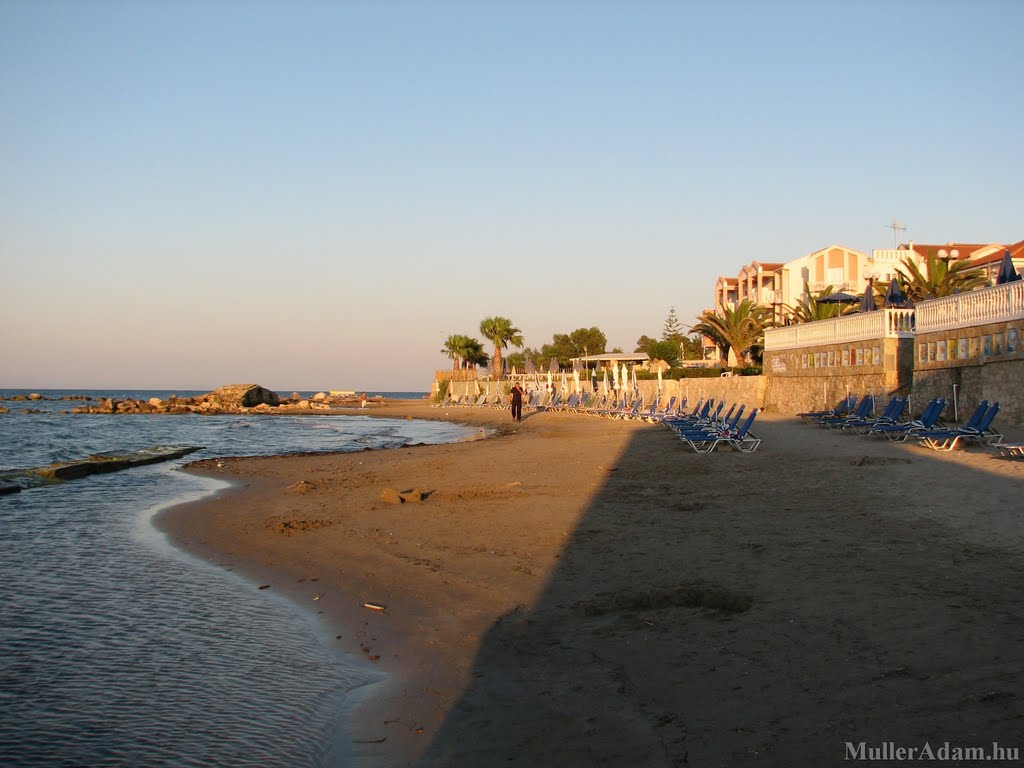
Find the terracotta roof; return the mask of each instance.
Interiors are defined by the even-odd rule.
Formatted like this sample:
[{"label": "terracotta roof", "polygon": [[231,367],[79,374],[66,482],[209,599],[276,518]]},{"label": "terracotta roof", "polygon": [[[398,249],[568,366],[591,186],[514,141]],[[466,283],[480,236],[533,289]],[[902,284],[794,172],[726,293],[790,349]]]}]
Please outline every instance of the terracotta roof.
[{"label": "terracotta roof", "polygon": [[1020,261],[1024,260],[1024,241],[1019,242],[1005,247],[1001,246],[994,252],[978,259],[972,261],[971,264],[979,267],[1002,262],[1005,252],[1009,249],[1011,256],[1011,260]]},{"label": "terracotta roof", "polygon": [[[913,251],[924,257],[937,257],[938,251],[941,250],[951,251],[955,249],[959,252],[959,259],[969,259],[972,253],[988,246],[992,244],[947,243],[943,244],[924,244],[914,242],[912,245]],[[901,244],[899,248],[903,250],[910,250],[910,244]]]}]

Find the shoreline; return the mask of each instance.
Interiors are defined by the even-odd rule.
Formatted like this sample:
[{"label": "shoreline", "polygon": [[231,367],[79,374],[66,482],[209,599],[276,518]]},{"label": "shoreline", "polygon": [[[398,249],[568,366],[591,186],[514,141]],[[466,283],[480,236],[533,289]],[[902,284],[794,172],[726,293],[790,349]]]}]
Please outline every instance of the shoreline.
[{"label": "shoreline", "polygon": [[[448,420],[499,430],[488,440],[365,452],[227,460],[222,468],[201,461],[190,470],[238,483],[210,498],[164,511],[155,522],[172,543],[215,563],[228,565],[300,604],[316,603],[341,650],[387,673],[387,680],[356,692],[346,733],[355,766],[484,765],[508,758],[523,764],[608,765],[739,764],[767,756],[778,761],[840,760],[844,732],[855,742],[892,733],[894,711],[928,710],[928,719],[904,717],[894,733],[910,739],[930,733],[971,744],[960,707],[944,718],[927,705],[937,697],[930,676],[896,674],[903,686],[887,705],[864,679],[919,665],[953,635],[991,652],[995,643],[1007,660],[1020,659],[1013,633],[1024,628],[1024,608],[1010,588],[982,593],[981,577],[957,551],[967,547],[993,571],[1012,573],[1024,562],[1024,530],[997,501],[1009,497],[1022,477],[1021,466],[972,451],[947,455],[818,429],[769,415],[754,427],[766,444],[750,457],[727,452],[698,458],[664,427],[566,414],[532,414],[514,426],[505,411],[475,408],[441,409],[409,402],[344,414]],[[867,480],[873,486],[926,482],[916,505],[876,507],[861,493],[843,492],[825,508],[807,500],[830,489],[862,488]],[[909,597],[892,586],[935,570],[975,597],[941,606],[943,594]],[[1009,744],[1021,702],[999,700],[1000,717],[970,732]],[[961,614],[986,607],[1010,624],[1004,638],[976,635]],[[430,490],[423,502],[391,506],[379,501],[383,488]],[[931,641],[907,629],[907,614],[935,627]],[[764,629],[791,623],[801,631],[773,639]],[[981,657],[966,660],[978,680],[985,679]],[[735,692],[729,680],[753,686],[754,695]],[[747,658],[743,681],[731,667]],[[956,623],[927,618],[956,613]]]},{"label": "shoreline", "polygon": [[[313,613],[322,613],[324,639],[336,641],[335,649],[358,661],[384,670],[387,679],[350,694],[352,766],[414,765],[468,677],[472,646],[503,613],[521,606],[537,588],[536,577],[527,589],[506,589],[512,596],[482,619],[469,616],[480,608],[481,586],[471,583],[426,584],[451,590],[450,600],[436,610],[422,608],[431,600],[426,588],[410,589],[401,575],[380,580],[375,572],[331,568],[316,558],[309,562],[297,545],[329,528],[315,528],[292,535],[264,535],[256,521],[268,516],[276,526],[296,516],[283,511],[293,500],[309,501],[313,492],[288,488],[300,483],[316,484],[315,476],[364,470],[374,473],[407,462],[428,466],[427,473],[434,474],[435,453],[447,462],[468,460],[478,446],[498,447],[500,442],[523,437],[530,420],[551,419],[545,430],[574,421],[588,432],[606,432],[609,427],[625,435],[645,424],[599,420],[564,414],[528,414],[518,426],[511,422],[506,411],[472,408],[440,409],[411,400],[370,408],[337,408],[330,415],[449,421],[476,426],[491,432],[487,439],[472,437],[452,443],[347,453],[318,453],[201,460],[182,467],[190,473],[227,482],[227,486],[202,499],[162,510],[152,521],[171,544],[215,564],[236,571],[255,585],[268,585],[304,610],[320,595]],[[371,487],[358,483],[358,502],[397,521],[407,512],[430,514],[438,509],[437,487],[422,503],[394,506],[378,501],[384,486],[406,491],[418,483],[381,481]],[[382,564],[378,553],[359,548],[368,569]],[[600,456],[614,456],[615,443],[594,445]],[[420,557],[411,568],[437,573]],[[516,490],[521,481],[513,480],[498,484]],[[364,603],[386,606],[384,612],[365,608]],[[374,526],[369,529],[370,539],[380,539]],[[273,478],[258,477],[272,468]],[[469,613],[458,606],[473,606]]]}]

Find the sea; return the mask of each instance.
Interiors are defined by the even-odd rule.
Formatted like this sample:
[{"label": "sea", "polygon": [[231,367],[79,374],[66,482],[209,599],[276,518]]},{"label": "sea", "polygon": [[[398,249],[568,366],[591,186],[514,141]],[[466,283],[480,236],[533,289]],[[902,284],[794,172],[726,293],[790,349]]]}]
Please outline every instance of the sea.
[{"label": "sea", "polygon": [[[355,691],[382,679],[382,672],[333,649],[316,614],[171,545],[151,521],[161,509],[214,492],[220,484],[179,471],[183,464],[199,458],[396,448],[412,444],[453,442],[470,437],[475,430],[448,423],[351,415],[239,415],[71,414],[70,409],[83,403],[59,398],[70,396],[146,400],[201,392],[34,390],[46,399],[25,402],[10,399],[29,390],[0,390],[0,457],[0,477],[10,472],[109,451],[133,451],[159,446],[202,446],[200,450],[182,459],[64,482],[38,485],[0,497],[0,765],[11,766],[347,766],[346,712]],[[421,392],[372,393],[391,398],[420,399]]]}]

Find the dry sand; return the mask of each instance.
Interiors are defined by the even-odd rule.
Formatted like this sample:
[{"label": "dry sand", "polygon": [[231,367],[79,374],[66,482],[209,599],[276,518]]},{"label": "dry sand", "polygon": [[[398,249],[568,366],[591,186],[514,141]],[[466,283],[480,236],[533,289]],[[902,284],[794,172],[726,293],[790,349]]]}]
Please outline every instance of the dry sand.
[{"label": "dry sand", "polygon": [[[505,412],[471,408],[442,411],[417,402],[374,408],[377,416],[441,418],[503,428],[501,435],[482,441],[353,454],[248,459],[198,465],[196,471],[236,481],[238,488],[164,514],[159,522],[179,544],[307,604],[317,595],[341,647],[388,672],[388,680],[366,692],[347,738],[355,766],[826,766],[844,763],[847,742],[915,747],[1004,745],[1024,749],[1024,533],[1021,497],[1024,463],[1000,459],[977,449],[940,455],[919,447],[827,431],[779,416],[760,416],[755,430],[765,443],[751,456],[728,451],[698,457],[663,426],[566,414],[532,414],[514,426]],[[430,492],[421,503],[382,503],[385,488]]]}]

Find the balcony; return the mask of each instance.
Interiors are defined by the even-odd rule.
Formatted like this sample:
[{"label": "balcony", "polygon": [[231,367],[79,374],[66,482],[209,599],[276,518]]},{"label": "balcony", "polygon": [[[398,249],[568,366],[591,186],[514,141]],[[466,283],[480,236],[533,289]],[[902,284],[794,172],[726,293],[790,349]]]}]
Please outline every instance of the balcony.
[{"label": "balcony", "polygon": [[781,328],[765,330],[765,352],[798,348],[885,338],[913,337],[915,329],[915,309],[881,309],[874,311],[854,314],[831,319],[793,325]]}]

